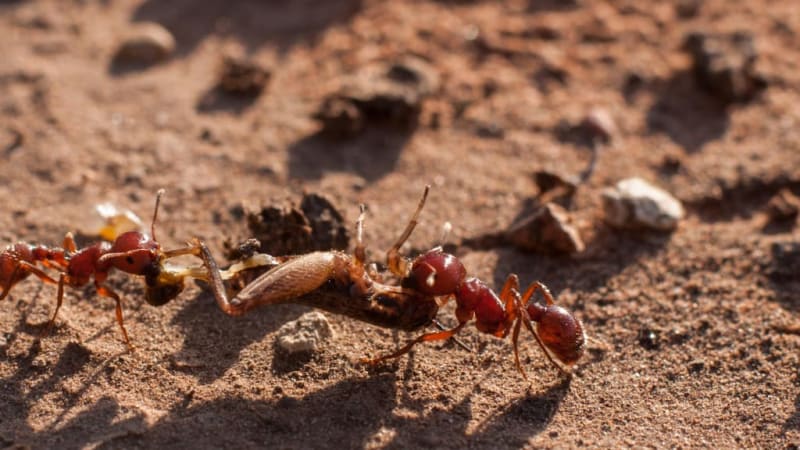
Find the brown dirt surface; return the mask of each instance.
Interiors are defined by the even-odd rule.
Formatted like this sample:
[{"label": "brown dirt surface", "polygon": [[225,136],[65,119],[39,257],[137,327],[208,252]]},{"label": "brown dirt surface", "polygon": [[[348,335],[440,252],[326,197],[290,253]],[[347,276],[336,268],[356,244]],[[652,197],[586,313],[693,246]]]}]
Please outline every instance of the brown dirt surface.
[{"label": "brown dirt surface", "polygon": [[[4,0],[0,10],[0,243],[23,241],[59,246],[66,231],[78,231],[80,246],[92,241],[93,205],[110,200],[149,221],[157,189],[166,188],[157,226],[158,240],[168,249],[199,236],[221,260],[226,242],[248,237],[243,211],[300,202],[304,192],[324,194],[353,225],[363,202],[368,208],[365,235],[370,260],[380,261],[407,221],[425,184],[434,186],[407,253],[414,254],[438,244],[446,220],[454,226],[446,242],[454,244],[503,230],[529,210],[538,190],[533,174],[544,170],[569,176],[581,174],[592,154],[582,122],[592,108],[600,108],[614,120],[614,136],[600,146],[596,170],[565,205],[587,248],[572,257],[525,253],[503,242],[452,246],[471,274],[498,288],[512,271],[525,283],[540,279],[586,325],[590,346],[569,380],[553,369],[528,333],[523,335],[523,362],[531,381],[525,382],[515,370],[510,339],[495,339],[469,326],[459,335],[472,353],[450,342],[421,345],[397,361],[369,368],[358,361],[396,348],[411,336],[326,313],[336,334],[318,353],[291,358],[275,348],[275,331],[309,309],[290,304],[259,309],[237,319],[222,314],[209,294],[192,282],[177,300],[158,308],[144,303],[142,279],[115,272],[106,284],[123,296],[125,322],[136,350],[128,353],[115,320],[113,300],[97,297],[93,286],[68,290],[53,332],[36,342],[55,306],[56,288],[33,277],[18,284],[0,304],[0,447],[63,448],[645,448],[799,448],[800,436],[800,231],[795,214],[776,222],[768,207],[774,195],[800,196],[800,15],[795,0],[568,1],[176,0]],[[680,198],[688,214],[673,233],[616,231],[602,222],[601,190],[633,175],[644,178]],[[326,136],[314,116],[325,99],[343,89],[361,69],[410,57],[424,61],[439,80],[424,94],[403,89],[338,107],[342,121],[359,120],[346,136]],[[714,73],[701,83],[693,71],[686,36],[698,32],[723,36],[742,31],[753,38],[757,60],[736,77],[708,55]],[[158,22],[173,35],[175,47],[156,51],[159,61],[142,66],[123,65],[115,56],[121,38],[138,22]],[[244,57],[270,74],[262,90],[233,96],[218,89],[223,61],[230,55]],[[405,116],[372,121],[370,107]],[[439,313],[444,323],[455,324],[452,302]],[[722,97],[707,85],[721,79],[730,84]],[[753,60],[733,55],[734,69]]]}]

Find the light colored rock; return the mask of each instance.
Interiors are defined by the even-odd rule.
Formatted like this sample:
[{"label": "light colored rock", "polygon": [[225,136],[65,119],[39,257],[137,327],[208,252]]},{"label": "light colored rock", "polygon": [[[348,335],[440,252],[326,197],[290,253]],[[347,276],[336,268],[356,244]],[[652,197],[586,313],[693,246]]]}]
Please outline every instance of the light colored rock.
[{"label": "light colored rock", "polygon": [[313,352],[320,348],[324,342],[333,337],[333,331],[327,319],[322,313],[314,311],[305,314],[296,320],[284,324],[278,331],[277,343],[280,348],[290,354],[308,352]]},{"label": "light colored rock", "polygon": [[630,178],[618,182],[615,187],[604,190],[603,195],[603,203],[606,221],[613,226],[620,228],[641,228],[667,231],[673,230],[684,216],[685,212],[681,203],[669,193],[655,186],[640,178]]},{"label": "light colored rock", "polygon": [[153,64],[167,58],[174,52],[176,45],[173,35],[165,28],[158,23],[148,22],[136,23],[128,32],[122,41],[117,51],[115,59],[120,62],[143,64]]}]

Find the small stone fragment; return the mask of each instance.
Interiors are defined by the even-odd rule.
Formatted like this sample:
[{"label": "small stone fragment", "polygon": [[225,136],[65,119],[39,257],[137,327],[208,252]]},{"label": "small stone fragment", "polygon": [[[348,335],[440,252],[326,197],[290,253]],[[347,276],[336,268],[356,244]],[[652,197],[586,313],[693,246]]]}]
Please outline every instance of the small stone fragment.
[{"label": "small stone fragment", "polygon": [[752,34],[745,32],[740,32],[719,35],[700,32],[693,32],[686,39],[686,47],[692,57],[695,75],[699,83],[712,94],[724,101],[729,103],[748,100],[766,87],[766,80],[757,71],[755,66],[758,54]]},{"label": "small stone fragment", "polygon": [[684,217],[685,212],[681,203],[669,193],[652,185],[640,178],[630,178],[621,181],[613,188],[606,188],[602,195],[606,221],[613,226],[620,228],[643,228],[666,231],[676,228],[678,221]]},{"label": "small stone fragment", "polygon": [[770,221],[779,222],[791,221],[796,219],[800,210],[800,200],[790,189],[786,188],[780,191],[770,199],[766,207],[766,213],[768,214]]},{"label": "small stone fragment", "polygon": [[317,350],[328,340],[333,337],[333,331],[326,317],[320,312],[313,311],[305,314],[296,320],[287,323],[280,327],[277,333],[277,343],[280,348],[289,354],[313,352]]},{"label": "small stone fragment", "polygon": [[617,133],[617,127],[615,122],[611,115],[606,109],[597,107],[591,109],[583,121],[582,124],[586,131],[590,133],[593,138],[597,138],[604,142],[610,142]]},{"label": "small stone fragment", "polygon": [[166,59],[174,52],[176,46],[175,39],[169,31],[158,23],[150,22],[136,23],[129,31],[118,48],[115,57],[115,62],[138,64],[151,65]]},{"label": "small stone fragment", "polygon": [[254,61],[242,57],[226,56],[223,60],[219,82],[219,86],[221,90],[229,94],[248,96],[258,96],[264,89],[271,77],[271,72]]},{"label": "small stone fragment", "polygon": [[356,105],[347,99],[336,96],[331,96],[324,100],[317,112],[314,113],[313,118],[321,122],[323,129],[327,134],[338,137],[345,137],[354,136],[360,133],[366,127],[366,121],[362,112]]},{"label": "small stone fragment", "polygon": [[512,225],[505,233],[505,239],[513,245],[524,250],[546,253],[559,253],[570,254],[583,251],[585,246],[567,211],[562,207],[553,203],[547,203],[533,214]]}]

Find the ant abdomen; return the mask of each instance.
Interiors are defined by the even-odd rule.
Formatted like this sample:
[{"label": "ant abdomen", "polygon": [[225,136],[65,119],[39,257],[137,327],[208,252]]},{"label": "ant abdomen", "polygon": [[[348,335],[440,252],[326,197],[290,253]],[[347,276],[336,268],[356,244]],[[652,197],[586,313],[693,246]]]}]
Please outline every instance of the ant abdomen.
[{"label": "ant abdomen", "polygon": [[566,365],[570,366],[577,362],[583,354],[585,349],[585,336],[582,323],[567,310],[557,305],[543,305],[534,303],[528,306],[527,311],[531,318],[536,324],[536,332],[542,343],[553,356]]},{"label": "ant abdomen", "polygon": [[453,255],[444,252],[437,247],[418,257],[413,261],[409,275],[404,281],[404,286],[418,291],[424,294],[436,296],[451,295],[455,293],[466,277],[466,270],[460,260]]}]

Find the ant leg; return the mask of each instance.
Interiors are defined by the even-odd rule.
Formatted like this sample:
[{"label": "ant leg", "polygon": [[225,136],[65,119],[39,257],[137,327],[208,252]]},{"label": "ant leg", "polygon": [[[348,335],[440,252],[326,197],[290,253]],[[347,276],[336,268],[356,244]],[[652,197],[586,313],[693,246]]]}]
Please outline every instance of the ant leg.
[{"label": "ant leg", "polygon": [[408,268],[409,260],[401,255],[399,251],[404,242],[408,239],[418,222],[419,216],[423,208],[430,189],[430,185],[426,185],[424,191],[417,208],[408,223],[404,231],[395,243],[387,252],[387,263],[389,270],[397,276],[405,278],[408,274],[409,266]]},{"label": "ant leg", "polygon": [[65,283],[69,283],[69,275],[62,273],[59,278],[58,284],[57,297],[57,302],[56,307],[52,316],[47,326],[40,335],[40,339],[41,338],[49,334],[54,326],[57,315],[63,302],[64,288]]},{"label": "ant leg", "polygon": [[523,295],[521,299],[521,304],[526,305],[537,290],[540,290],[548,306],[555,304],[555,302],[551,292],[543,283],[537,281],[532,283],[527,289]]},{"label": "ant leg", "polygon": [[505,304],[505,311],[509,314],[514,314],[515,311],[514,304],[519,294],[518,292],[519,288],[519,280],[517,274],[510,274],[507,278],[501,291],[500,292],[499,297]]},{"label": "ant leg", "polygon": [[119,295],[111,289],[97,283],[95,283],[98,295],[114,299],[116,303],[116,319],[122,331],[126,344],[130,351],[135,350],[129,339],[128,334],[123,322],[121,299]]},{"label": "ant leg", "polygon": [[364,362],[373,365],[385,360],[399,357],[409,352],[414,345],[421,342],[425,342],[450,339],[465,326],[467,322],[462,322],[453,329],[424,334],[413,340],[393,353],[377,358],[364,360]]},{"label": "ant leg", "polygon": [[[473,352],[473,349],[471,348],[462,341],[456,337],[454,335],[452,338],[455,343],[465,350],[469,352]],[[437,319],[433,319],[433,324],[438,328],[444,331],[448,329]]]},{"label": "ant leg", "polygon": [[515,361],[515,365],[517,369],[525,380],[527,381],[527,376],[525,371],[520,361],[519,354],[518,340],[523,319],[519,318],[515,321],[514,328],[512,338],[513,346]]}]

